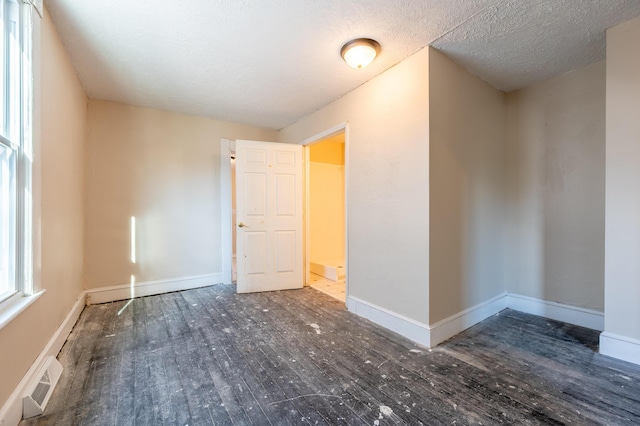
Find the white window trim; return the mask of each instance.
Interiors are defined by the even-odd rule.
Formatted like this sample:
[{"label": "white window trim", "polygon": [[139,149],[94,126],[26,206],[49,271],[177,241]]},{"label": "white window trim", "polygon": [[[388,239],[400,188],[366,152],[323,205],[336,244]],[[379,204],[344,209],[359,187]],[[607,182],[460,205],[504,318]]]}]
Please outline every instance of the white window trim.
[{"label": "white window trim", "polygon": [[[19,147],[12,141],[0,135],[0,143],[17,151],[18,155],[16,166],[16,189],[17,193],[16,224],[17,231],[16,242],[15,288],[12,294],[0,301],[0,330],[8,324],[46,292],[43,290],[33,294],[33,230],[32,225],[33,203],[31,198],[32,190],[31,182],[33,157],[32,138],[33,132],[31,128],[26,128],[32,126],[33,94],[33,70],[25,70],[25,64],[21,61],[20,70],[21,77],[20,98],[20,142]],[[29,8],[23,7],[20,12],[20,44],[31,50],[32,46],[31,34],[33,30]],[[35,6],[31,1],[18,0],[19,3]],[[33,61],[31,52],[27,59],[30,67]]]},{"label": "white window trim", "polygon": [[24,296],[21,292],[17,292],[12,296],[4,301],[0,306],[0,330],[1,330],[26,309],[43,295],[47,290],[42,290],[29,296]]}]

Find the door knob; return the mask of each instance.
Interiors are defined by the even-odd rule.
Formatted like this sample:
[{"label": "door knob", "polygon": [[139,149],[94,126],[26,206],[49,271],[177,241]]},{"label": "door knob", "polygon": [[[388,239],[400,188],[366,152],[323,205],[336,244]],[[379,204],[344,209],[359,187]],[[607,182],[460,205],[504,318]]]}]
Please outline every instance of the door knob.
[{"label": "door knob", "polygon": [[248,228],[249,227],[242,222],[239,222],[238,225],[238,227],[242,228],[246,228],[244,227]]}]

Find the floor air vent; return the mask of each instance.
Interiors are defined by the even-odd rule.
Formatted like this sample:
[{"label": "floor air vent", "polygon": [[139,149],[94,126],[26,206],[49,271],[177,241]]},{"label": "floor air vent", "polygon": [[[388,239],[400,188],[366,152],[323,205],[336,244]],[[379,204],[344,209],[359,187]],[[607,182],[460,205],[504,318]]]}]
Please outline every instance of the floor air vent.
[{"label": "floor air vent", "polygon": [[42,414],[54,388],[63,370],[62,366],[55,357],[51,356],[46,361],[44,365],[34,381],[28,388],[28,392],[23,398],[23,418],[30,418]]}]

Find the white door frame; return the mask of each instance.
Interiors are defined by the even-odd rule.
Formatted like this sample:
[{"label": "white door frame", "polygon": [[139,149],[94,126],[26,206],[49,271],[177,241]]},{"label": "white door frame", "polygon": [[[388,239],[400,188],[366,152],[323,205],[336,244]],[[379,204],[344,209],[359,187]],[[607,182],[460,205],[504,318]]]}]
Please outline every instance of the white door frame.
[{"label": "white door frame", "polygon": [[[307,231],[310,227],[308,211],[309,211],[309,166],[309,145],[319,141],[337,133],[344,131],[345,135],[345,145],[344,150],[345,162],[344,166],[345,174],[345,198],[344,203],[345,209],[344,213],[345,221],[345,261],[346,295],[348,300],[349,294],[349,220],[348,215],[349,149],[349,127],[348,122],[343,122],[308,138],[298,144],[304,146],[304,172],[305,180],[303,188],[303,195],[305,204],[303,237],[305,241],[304,260],[305,286],[310,280],[310,240],[307,236]],[[235,152],[235,140],[221,138],[220,160],[221,186],[220,190],[221,208],[221,264],[224,284],[232,284],[232,207],[231,168],[230,164],[232,152]]]},{"label": "white door frame", "polygon": [[305,261],[305,285],[310,284],[310,248],[311,240],[308,236],[308,229],[310,229],[310,216],[308,213],[310,210],[310,200],[308,194],[310,193],[309,162],[310,145],[337,133],[344,132],[344,162],[345,184],[344,214],[345,222],[345,256],[344,263],[345,268],[346,300],[349,296],[349,237],[348,204],[349,161],[349,129],[348,122],[344,122],[308,138],[299,143],[304,146],[304,201],[305,205],[304,224],[305,253],[304,257]]},{"label": "white door frame", "polygon": [[233,255],[232,230],[232,207],[231,160],[231,153],[235,151],[235,140],[232,140],[221,138],[220,165],[220,177],[221,185],[220,189],[221,209],[221,265],[224,284],[232,284],[232,260]]}]

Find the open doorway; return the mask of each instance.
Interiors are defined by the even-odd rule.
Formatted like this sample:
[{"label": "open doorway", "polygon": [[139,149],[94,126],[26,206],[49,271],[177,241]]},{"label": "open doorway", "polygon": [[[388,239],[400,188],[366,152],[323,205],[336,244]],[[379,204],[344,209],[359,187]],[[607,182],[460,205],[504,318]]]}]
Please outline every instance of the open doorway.
[{"label": "open doorway", "polygon": [[343,130],[307,145],[306,166],[306,189],[307,219],[306,224],[308,285],[346,303],[346,231],[345,208],[345,132]]},{"label": "open doorway", "polygon": [[[341,176],[337,179],[343,183],[331,191],[326,191],[326,181],[319,180],[321,189],[325,195],[334,193],[332,204],[337,206],[333,212],[341,214],[338,227],[330,228],[340,230],[339,237],[335,239],[341,242],[337,250],[326,255],[321,254],[313,259],[313,264],[333,266],[336,273],[328,278],[323,274],[329,273],[330,269],[320,265],[323,270],[318,276],[317,280],[329,280],[324,283],[340,286],[333,295],[344,301],[348,291],[348,220],[346,207],[348,196],[346,192],[346,186],[348,179],[348,130],[347,123],[343,123],[301,142],[298,146],[304,146],[303,156],[304,160],[294,163],[304,165],[304,178],[301,173],[299,182],[304,182],[302,196],[296,196],[297,199],[305,199],[305,219],[300,221],[304,229],[304,241],[295,244],[301,251],[293,250],[301,256],[295,259],[294,263],[304,269],[303,277],[300,277],[300,286],[311,284],[311,245],[312,241],[310,219],[310,193],[308,172],[311,168],[311,146],[335,137],[334,144],[340,138],[341,161],[322,161],[313,153],[314,163],[333,164],[341,171]],[[220,156],[221,186],[221,256],[222,282],[228,284],[234,283],[240,272],[236,262],[240,252],[237,242],[238,227],[247,225],[240,222],[237,215],[236,196],[237,190],[236,171],[238,158],[236,141],[222,138]],[[315,236],[322,235],[322,231],[315,230]],[[322,217],[323,213],[316,213],[315,217]],[[290,156],[281,156],[284,160]],[[336,199],[335,193],[340,194]],[[298,182],[297,177],[293,180]]]}]

